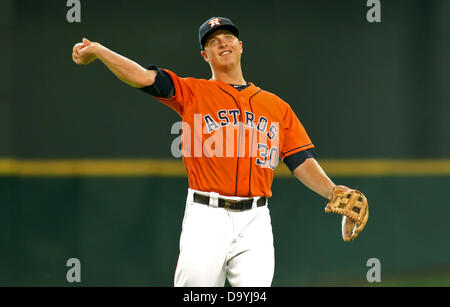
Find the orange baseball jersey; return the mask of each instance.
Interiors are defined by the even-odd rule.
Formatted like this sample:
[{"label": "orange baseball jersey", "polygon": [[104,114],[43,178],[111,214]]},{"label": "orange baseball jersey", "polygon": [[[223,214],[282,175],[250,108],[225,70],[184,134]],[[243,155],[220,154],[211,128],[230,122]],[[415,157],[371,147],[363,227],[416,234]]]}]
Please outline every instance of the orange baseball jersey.
[{"label": "orange baseball jersey", "polygon": [[176,111],[182,119],[182,154],[190,188],[207,192],[216,192],[222,195],[244,197],[261,196],[270,197],[274,171],[280,158],[285,159],[294,154],[314,147],[303,126],[288,104],[276,95],[263,90],[251,83],[240,92],[229,84],[213,80],[178,77],[174,72],[164,69],[173,81],[174,95],[169,98],[154,97]]}]

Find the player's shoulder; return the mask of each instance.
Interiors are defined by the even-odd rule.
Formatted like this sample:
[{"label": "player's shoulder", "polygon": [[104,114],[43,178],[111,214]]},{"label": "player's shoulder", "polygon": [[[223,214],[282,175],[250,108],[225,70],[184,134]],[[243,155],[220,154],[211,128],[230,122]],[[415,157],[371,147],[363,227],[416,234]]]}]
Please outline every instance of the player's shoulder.
[{"label": "player's shoulder", "polygon": [[278,95],[265,89],[261,89],[261,94],[267,96],[265,97],[270,98],[276,100],[282,100]]},{"label": "player's shoulder", "polygon": [[260,93],[258,93],[262,95],[262,98],[264,98],[271,103],[275,104],[279,107],[287,108],[290,107],[288,103],[282,98],[278,95],[274,93],[264,89],[261,89]]},{"label": "player's shoulder", "polygon": [[189,76],[183,76],[178,73],[166,68],[163,68],[163,70],[167,72],[173,78],[174,78],[187,81],[190,82],[196,82],[202,80],[200,79]]},{"label": "player's shoulder", "polygon": [[165,69],[169,74],[171,76],[172,80],[178,82],[176,83],[182,84],[188,88],[194,93],[198,92],[202,92],[211,86],[211,82],[209,80],[197,77],[190,76],[186,76],[181,74],[179,74],[167,69]]},{"label": "player's shoulder", "polygon": [[176,76],[180,79],[184,81],[183,82],[187,83],[192,86],[196,86],[203,87],[213,86],[213,84],[211,81],[204,78],[198,77],[186,76],[182,76],[184,77]]}]

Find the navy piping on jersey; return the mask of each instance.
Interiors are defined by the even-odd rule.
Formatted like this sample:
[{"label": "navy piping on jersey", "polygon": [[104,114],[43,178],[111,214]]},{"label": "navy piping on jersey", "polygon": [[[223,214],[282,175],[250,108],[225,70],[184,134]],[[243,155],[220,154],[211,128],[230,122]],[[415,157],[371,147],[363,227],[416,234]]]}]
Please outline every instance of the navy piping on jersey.
[{"label": "navy piping on jersey", "polygon": [[312,143],[308,143],[310,144],[303,145],[299,147],[295,148],[291,150],[290,150],[284,154],[285,157],[287,153],[288,155],[288,153],[301,148],[312,145]]}]

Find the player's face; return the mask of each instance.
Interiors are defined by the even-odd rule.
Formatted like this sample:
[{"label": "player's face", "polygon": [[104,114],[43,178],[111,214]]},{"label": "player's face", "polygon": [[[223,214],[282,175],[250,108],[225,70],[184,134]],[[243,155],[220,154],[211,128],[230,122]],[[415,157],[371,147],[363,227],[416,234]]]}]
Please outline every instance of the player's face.
[{"label": "player's face", "polygon": [[204,51],[202,51],[202,55],[206,61],[216,68],[232,66],[240,63],[242,52],[242,42],[231,32],[227,30],[218,30],[211,35],[207,40],[205,44]]}]

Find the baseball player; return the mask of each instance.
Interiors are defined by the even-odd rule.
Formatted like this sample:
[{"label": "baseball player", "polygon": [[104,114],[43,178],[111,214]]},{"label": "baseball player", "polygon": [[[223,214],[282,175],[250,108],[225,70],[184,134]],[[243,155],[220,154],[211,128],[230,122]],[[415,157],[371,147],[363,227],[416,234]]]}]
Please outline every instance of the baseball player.
[{"label": "baseball player", "polygon": [[[268,204],[272,195],[271,186],[275,168],[280,158],[304,185],[327,199],[331,199],[335,185],[324,172],[315,159],[314,146],[301,123],[288,104],[277,96],[260,88],[244,78],[241,66],[241,57],[243,53],[243,42],[239,40],[239,29],[230,19],[222,17],[211,17],[199,27],[199,43],[203,60],[210,65],[211,79],[183,78],[172,71],[154,66],[145,68],[96,42],[92,42],[85,38],[73,47],[73,60],[76,64],[85,65],[99,59],[122,81],[151,95],[177,112],[182,119],[182,153],[189,184],[180,240],[180,251],[174,278],[174,286],[224,286],[226,280],[233,286],[271,286],[275,264],[272,228]],[[269,65],[266,72],[271,73]]]}]

